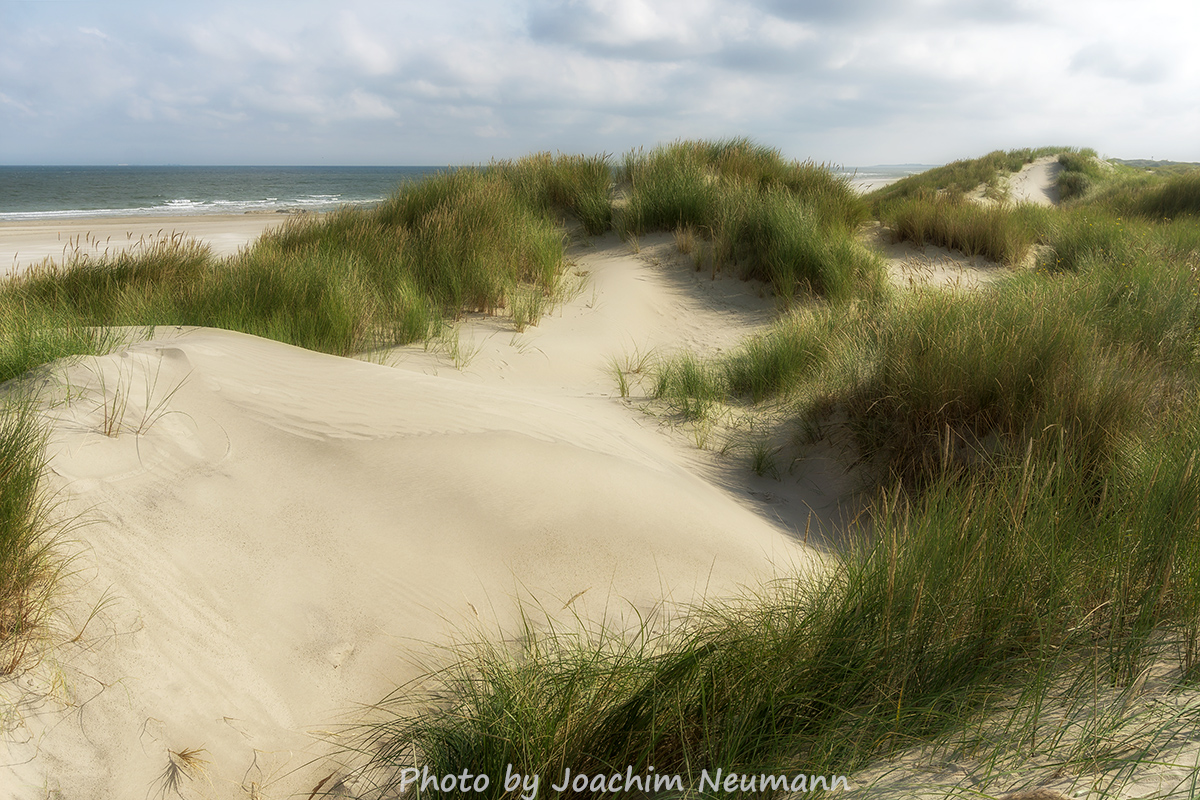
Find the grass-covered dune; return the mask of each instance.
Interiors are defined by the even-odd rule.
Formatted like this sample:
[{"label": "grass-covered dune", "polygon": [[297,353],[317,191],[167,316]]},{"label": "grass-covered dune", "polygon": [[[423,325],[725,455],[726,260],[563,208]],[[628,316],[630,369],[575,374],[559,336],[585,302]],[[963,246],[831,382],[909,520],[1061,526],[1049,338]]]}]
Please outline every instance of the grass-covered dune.
[{"label": "grass-covered dune", "polygon": [[[439,772],[461,763],[518,764],[524,773],[611,772],[615,763],[692,775],[721,766],[745,774],[854,770],[887,753],[944,735],[958,741],[1002,698],[1007,706],[1004,734],[986,744],[985,762],[1046,734],[1083,762],[1104,742],[1080,743],[1054,715],[1078,705],[1083,686],[1127,686],[1158,664],[1186,685],[1200,661],[1200,251],[1194,246],[1197,221],[1116,218],[1102,183],[1067,208],[996,213],[986,218],[1000,240],[1041,238],[1047,248],[1035,268],[1017,272],[993,290],[966,295],[927,291],[886,296],[853,290],[840,302],[796,307],[767,332],[716,360],[685,353],[659,361],[647,380],[647,392],[689,425],[731,425],[730,435],[755,438],[751,466],[782,478],[815,438],[846,441],[878,492],[869,532],[840,553],[828,574],[771,587],[745,603],[722,602],[697,611],[689,624],[649,642],[548,636],[516,654],[495,646],[473,653],[434,682],[442,702],[370,729],[379,775],[417,759]],[[1131,205],[1153,208],[1160,196],[1188,196],[1184,177],[1126,187]],[[933,182],[910,197],[977,213],[965,200],[941,201]],[[903,186],[879,208],[903,202]]]},{"label": "grass-covered dune", "polygon": [[703,242],[695,258],[698,270],[706,262],[716,269],[732,264],[739,266],[743,275],[769,282],[778,296],[785,299],[813,294],[841,300],[865,288],[877,288],[883,279],[879,262],[854,242],[853,231],[867,216],[867,207],[844,179],[834,176],[828,167],[810,162],[786,162],[777,151],[740,139],[718,142],[681,141],[649,152],[636,151],[627,155],[620,174],[627,194],[616,216],[617,227],[625,236],[642,234],[649,230],[675,230],[688,239],[699,233]]},{"label": "grass-covered dune", "polygon": [[99,326],[204,325],[255,334],[324,352],[346,355],[378,347],[424,339],[441,320],[468,310],[494,311],[508,307],[517,315],[532,313],[537,297],[554,294],[562,267],[564,238],[556,214],[607,203],[610,173],[604,158],[534,156],[523,161],[452,171],[406,188],[375,209],[347,209],[315,219],[299,218],[264,236],[248,250],[228,260],[215,258],[202,246],[180,240],[163,240],[141,250],[104,258],[82,258],[34,270],[0,287],[0,311],[6,328],[0,339],[0,378],[7,379],[52,356],[91,347],[86,337],[72,345],[71,333]]},{"label": "grass-covered dune", "polygon": [[[604,157],[543,156],[448,173],[404,190],[381,206],[291,223],[227,262],[183,242],[167,242],[140,253],[47,267],[0,286],[0,381],[15,378],[54,358],[104,350],[111,326],[196,325],[224,327],[339,355],[420,339],[463,310],[510,314],[518,327],[534,322],[561,285],[567,218],[591,236],[613,229],[632,241],[650,231],[671,231],[698,268],[731,268],[769,283],[784,306],[775,325],[725,355],[666,354],[644,379],[648,404],[664,416],[754,442],[751,467],[785,481],[818,441],[836,443],[875,500],[823,572],[787,579],[735,599],[714,599],[665,632],[647,625],[639,635],[532,624],[519,643],[484,642],[381,704],[354,741],[361,796],[393,796],[407,770],[535,774],[685,774],[694,788],[702,772],[848,774],[908,748],[940,740],[987,764],[1018,753],[1071,770],[1095,763],[1138,704],[1123,704],[1105,729],[1076,736],[1068,722],[1089,698],[1143,684],[1154,668],[1185,685],[1200,665],[1200,202],[1195,173],[1157,175],[1100,166],[1093,152],[1053,148],[998,153],[931,171],[860,199],[826,169],[744,141],[684,142],[628,154],[618,169]],[[37,485],[41,462],[39,432],[28,406],[11,405],[0,428],[0,638],[16,648],[45,600],[55,570]],[[880,259],[857,242],[855,233],[873,214],[914,242],[933,241],[1010,264],[1011,274],[992,289],[967,294],[888,290]],[[974,204],[965,194],[1047,154],[1060,157],[1063,206],[1045,209]],[[1133,769],[1153,761],[1152,742],[1134,758]],[[510,796],[497,780],[484,796]]]},{"label": "grass-covered dune", "polygon": [[[1092,149],[1041,148],[993,153],[978,159],[963,160],[910,177],[872,192],[866,199],[897,240],[942,246],[1009,265],[1022,264],[1035,246],[1046,246],[1073,263],[1074,240],[1086,226],[1090,237],[1119,237],[1132,242],[1117,231],[1122,220],[1163,222],[1200,213],[1196,205],[1200,192],[1200,172],[1188,170],[1153,173],[1100,159]],[[1003,185],[1006,176],[1035,159],[1053,157],[1059,167],[1055,183],[1067,214],[1052,213],[1044,207],[1006,202]],[[976,203],[968,195],[981,185],[992,202]]]},{"label": "grass-covered dune", "polygon": [[884,205],[902,199],[931,192],[948,192],[954,194],[968,194],[982,186],[985,190],[985,196],[999,198],[1003,196],[1003,182],[1007,176],[1018,171],[1027,164],[1041,157],[1076,152],[1070,148],[1048,146],[1050,147],[1016,149],[1008,151],[997,150],[979,158],[963,159],[913,175],[872,192],[867,198],[876,212]]},{"label": "grass-covered dune", "polygon": [[[614,170],[608,158],[541,154],[516,161],[454,170],[407,187],[374,209],[347,209],[315,219],[299,218],[261,238],[254,246],[230,260],[214,258],[204,247],[179,239],[158,241],[139,251],[103,257],[81,256],[34,270],[0,287],[0,380],[6,380],[52,358],[93,349],[91,328],[112,326],[207,325],[259,335],[320,351],[344,355],[425,338],[441,321],[467,311],[508,312],[519,326],[536,320],[547,299],[555,295],[563,266],[564,214],[579,220],[586,234],[601,234],[614,225]],[[743,140],[714,143],[684,142],[630,155],[617,176],[628,190],[628,203],[615,211],[618,228],[628,233],[695,226],[709,243],[718,268],[731,259],[745,261],[747,275],[770,281],[780,295],[847,295],[852,285],[879,282],[879,263],[853,242],[852,232],[867,210],[845,182],[816,164],[787,162],[779,153]]]},{"label": "grass-covered dune", "polygon": [[[1026,205],[1016,207],[1004,202],[1006,177],[1037,159],[1061,153],[1060,159],[1090,159],[1093,153],[1048,147],[1044,148],[994,152],[976,159],[965,159],[909,177],[874,191],[867,198],[873,210],[891,229],[895,238],[922,245],[929,243],[961,251],[971,256],[981,255],[995,261],[1011,265],[1020,264],[1037,240],[1044,215],[1043,209]],[[993,201],[984,205],[969,198],[980,186],[984,189],[983,197]],[[1069,191],[1070,177],[1059,174],[1059,192]]]}]

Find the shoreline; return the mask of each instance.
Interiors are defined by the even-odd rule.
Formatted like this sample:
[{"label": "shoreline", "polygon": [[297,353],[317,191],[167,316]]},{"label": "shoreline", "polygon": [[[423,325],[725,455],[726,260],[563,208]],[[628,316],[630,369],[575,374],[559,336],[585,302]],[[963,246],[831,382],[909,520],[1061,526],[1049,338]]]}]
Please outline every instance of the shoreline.
[{"label": "shoreline", "polygon": [[857,194],[861,196],[895,183],[909,176],[910,175],[901,175],[897,176],[884,176],[864,178],[860,177],[854,177],[850,178],[850,186]]},{"label": "shoreline", "polygon": [[0,277],[11,277],[50,259],[61,264],[67,251],[77,248],[91,255],[120,252],[134,247],[140,241],[180,234],[208,245],[216,257],[232,256],[259,238],[265,231],[283,224],[298,214],[273,212],[247,212],[239,214],[197,214],[164,216],[154,215],[119,217],[86,217],[13,221],[0,221]]},{"label": "shoreline", "polygon": [[[266,231],[300,215],[323,212],[300,210],[247,211],[238,213],[143,214],[126,216],[99,215],[15,220],[0,220],[0,279],[18,275],[49,260],[62,265],[68,252],[78,249],[92,257],[118,253],[136,246],[139,241],[180,234],[208,245],[216,257],[229,257],[251,244]],[[861,195],[895,182],[903,177],[890,175],[865,179],[861,177],[851,179],[852,190]]]}]

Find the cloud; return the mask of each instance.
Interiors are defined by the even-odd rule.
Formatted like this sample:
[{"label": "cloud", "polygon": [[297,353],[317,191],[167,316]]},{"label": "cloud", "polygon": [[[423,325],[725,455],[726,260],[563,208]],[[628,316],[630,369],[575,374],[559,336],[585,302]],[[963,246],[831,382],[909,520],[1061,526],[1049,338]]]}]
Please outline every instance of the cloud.
[{"label": "cloud", "polygon": [[1197,160],[1191,99],[1200,93],[1200,61],[1186,41],[1198,14],[1162,0],[1145,0],[1141,13],[1131,16],[1117,0],[1065,0],[1052,4],[998,0],[453,0],[419,4],[361,0],[270,0],[184,4],[124,0],[110,3],[20,3],[0,27],[0,161],[67,160],[84,151],[128,161],[131,152],[160,153],[169,161],[243,162],[251,153],[287,162],[472,162],[543,149],[611,152],[685,136],[750,135],[793,155],[852,163],[930,160],[940,147],[955,158],[986,149],[1065,141],[1105,149],[1108,142],[1155,141],[1154,151]]},{"label": "cloud", "polygon": [[716,37],[711,21],[712,11],[710,5],[702,1],[690,3],[673,0],[656,4],[645,0],[566,0],[566,2],[544,3],[533,8],[527,18],[527,31],[534,41],[551,47],[574,46],[599,55],[653,61],[666,61],[697,56],[712,51]]},{"label": "cloud", "polygon": [[1071,59],[1069,67],[1071,72],[1079,74],[1089,73],[1103,77],[1138,84],[1148,84],[1161,82],[1167,78],[1169,70],[1164,60],[1160,57],[1152,56],[1129,58],[1122,53],[1122,48],[1113,42],[1097,42],[1080,48]]},{"label": "cloud", "polygon": [[352,62],[357,64],[366,75],[385,75],[391,73],[395,68],[397,60],[396,54],[367,31],[353,13],[345,12],[340,20],[339,31],[346,56]]},{"label": "cloud", "polygon": [[838,24],[872,25],[889,18],[912,13],[921,4],[906,0],[840,0],[836,3],[823,0],[767,0],[760,5],[763,10],[783,18],[821,25]]},{"label": "cloud", "polygon": [[299,56],[294,45],[282,39],[275,34],[256,29],[245,33],[243,40],[249,51],[265,59],[282,64],[293,64],[298,60]]},{"label": "cloud", "polygon": [[976,23],[1015,23],[1032,21],[1041,18],[1037,6],[1022,0],[840,0],[836,3],[825,0],[763,0],[759,5],[763,10],[779,17],[813,24],[822,27],[831,27],[868,29],[889,26],[911,29],[929,25],[948,26],[969,22]]},{"label": "cloud", "polygon": [[348,97],[348,107],[347,116],[357,119],[395,119],[399,114],[383,98],[360,89],[354,89]]},{"label": "cloud", "polygon": [[29,117],[35,116],[35,112],[30,107],[23,103],[17,101],[0,91],[0,103],[15,109],[24,116]]}]

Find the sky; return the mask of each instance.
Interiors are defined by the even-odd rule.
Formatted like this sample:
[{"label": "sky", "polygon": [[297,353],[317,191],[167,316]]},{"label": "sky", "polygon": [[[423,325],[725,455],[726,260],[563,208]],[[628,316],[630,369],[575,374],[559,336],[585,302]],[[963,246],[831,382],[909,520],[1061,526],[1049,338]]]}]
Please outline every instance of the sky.
[{"label": "sky", "polygon": [[846,166],[912,163],[936,164],[1002,149],[1056,145],[1091,147],[1108,157],[1200,161],[1200,5],[1192,0],[827,0],[287,0],[89,0],[0,0],[0,164],[395,165],[475,164],[540,151],[617,154],[682,138],[749,137],[795,158]]}]

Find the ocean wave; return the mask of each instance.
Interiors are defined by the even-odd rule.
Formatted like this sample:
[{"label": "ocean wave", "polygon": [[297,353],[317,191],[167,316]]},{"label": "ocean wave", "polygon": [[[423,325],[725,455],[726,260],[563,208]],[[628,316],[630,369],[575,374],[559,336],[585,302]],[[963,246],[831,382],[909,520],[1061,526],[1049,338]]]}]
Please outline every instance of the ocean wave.
[{"label": "ocean wave", "polygon": [[0,212],[0,221],[30,221],[64,219],[151,216],[167,216],[252,213],[259,212],[286,212],[294,210],[317,211],[328,211],[347,206],[370,206],[386,200],[384,196],[350,200],[346,200],[339,194],[312,194],[282,200],[274,197],[251,200],[196,200],[188,198],[176,198],[165,201],[162,205],[125,208],[82,209],[60,209]]}]

